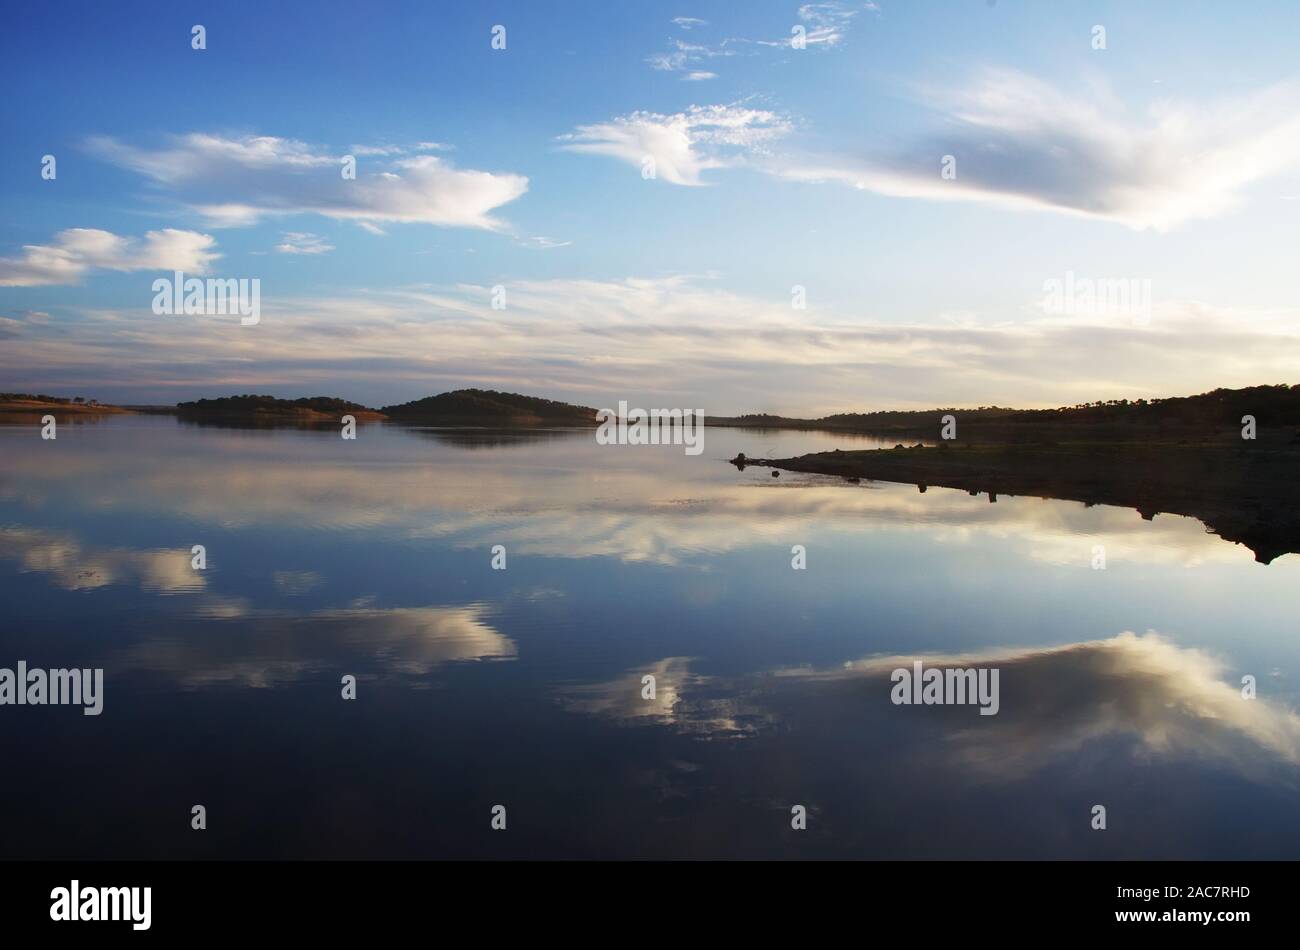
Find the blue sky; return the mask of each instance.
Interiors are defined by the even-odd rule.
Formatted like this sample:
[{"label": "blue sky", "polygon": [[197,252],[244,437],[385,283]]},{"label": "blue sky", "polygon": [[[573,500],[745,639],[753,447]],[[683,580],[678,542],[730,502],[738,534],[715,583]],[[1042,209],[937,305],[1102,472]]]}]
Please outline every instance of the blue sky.
[{"label": "blue sky", "polygon": [[[700,3],[393,3],[49,4],[6,10],[0,70],[7,89],[0,168],[0,388],[152,403],[246,391],[339,395],[378,405],[472,384],[582,402],[795,412],[939,405],[1050,405],[1298,379],[1295,254],[1300,197],[1300,94],[1294,52],[1300,7],[1252,3],[1249,16],[1204,3]],[[178,268],[199,276],[260,279],[262,321],[154,314],[152,282]],[[1045,285],[1065,277],[1145,283],[1149,309],[1044,308]],[[191,49],[192,25],[206,27],[206,50]],[[338,174],[345,155],[357,159],[356,180]],[[45,154],[57,160],[55,179],[41,177]],[[505,50],[490,45],[496,24],[505,26]],[[490,306],[496,286],[506,288],[505,309]],[[955,177],[941,177],[943,156],[954,156]]]}]

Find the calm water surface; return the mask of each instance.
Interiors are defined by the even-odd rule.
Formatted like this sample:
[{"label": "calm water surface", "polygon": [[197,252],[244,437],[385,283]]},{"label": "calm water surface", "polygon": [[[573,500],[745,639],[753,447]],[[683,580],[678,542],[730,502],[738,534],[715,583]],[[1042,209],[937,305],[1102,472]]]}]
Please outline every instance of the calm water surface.
[{"label": "calm water surface", "polygon": [[[57,441],[43,442],[35,425],[0,427],[0,667],[104,667],[106,703],[98,718],[67,707],[1,707],[0,857],[1044,857],[1051,858],[1300,857],[1300,633],[1295,622],[1300,556],[1263,566],[1192,519],[1037,499],[976,497],[945,489],[737,471],[723,459],[876,446],[876,441],[829,434],[708,429],[702,456],[677,447],[596,446],[591,431],[501,433],[366,426],[351,443],[334,432],[194,427],[160,416],[61,425]],[[1000,669],[1000,713],[982,718],[973,706],[893,706],[889,671],[920,658]],[[208,831],[190,831],[191,805],[207,806]],[[808,808],[807,831],[790,829],[794,804]],[[358,699],[340,699],[343,675],[357,676]],[[489,828],[495,804],[507,806],[507,831]],[[191,570],[192,545],[206,546],[208,569]],[[1107,807],[1107,830],[1091,829],[1093,805]],[[1240,697],[1244,675],[1257,677],[1258,699]],[[792,546],[806,547],[807,570],[792,570]],[[492,546],[505,546],[507,570],[492,570]],[[656,677],[655,699],[641,698],[644,675]],[[1106,570],[1092,570],[1095,545],[1105,546]]]}]

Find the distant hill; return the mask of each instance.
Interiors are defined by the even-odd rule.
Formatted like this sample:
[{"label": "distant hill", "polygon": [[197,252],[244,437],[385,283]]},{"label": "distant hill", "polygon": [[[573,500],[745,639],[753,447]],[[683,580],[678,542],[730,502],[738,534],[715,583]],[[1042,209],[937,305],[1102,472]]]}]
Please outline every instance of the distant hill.
[{"label": "distant hill", "polygon": [[795,419],[763,414],[709,418],[709,424],[747,427],[810,428],[913,435],[938,433],[943,415],[954,414],[965,433],[1008,441],[1049,437],[1097,438],[1136,437],[1147,433],[1182,434],[1239,431],[1243,415],[1254,416],[1259,429],[1295,429],[1300,426],[1300,385],[1277,384],[1233,389],[1222,388],[1196,395],[1157,399],[1109,400],[1051,409],[1018,409],[993,406],[906,411],[894,410],[835,414],[813,419]]},{"label": "distant hill", "polygon": [[596,410],[552,400],[490,390],[461,389],[398,405],[383,407],[380,411],[391,420],[453,425],[596,425]]},{"label": "distant hill", "polygon": [[317,421],[337,421],[342,415],[351,414],[360,421],[383,418],[381,414],[370,408],[340,398],[321,396],[287,400],[265,395],[242,395],[177,403],[176,410],[179,415],[208,417],[285,419],[308,422]]},{"label": "distant hill", "polygon": [[919,411],[887,411],[864,413],[845,413],[824,417],[818,421],[849,424],[876,423],[898,425],[937,418],[937,414],[960,412],[963,416],[991,421],[1044,422],[1071,420],[1090,423],[1123,422],[1151,423],[1237,425],[1243,414],[1253,414],[1261,425],[1300,425],[1300,385],[1277,384],[1234,389],[1222,388],[1198,395],[1146,400],[1109,400],[1052,409],[1027,410],[996,407],[980,407],[976,409],[942,409]]}]

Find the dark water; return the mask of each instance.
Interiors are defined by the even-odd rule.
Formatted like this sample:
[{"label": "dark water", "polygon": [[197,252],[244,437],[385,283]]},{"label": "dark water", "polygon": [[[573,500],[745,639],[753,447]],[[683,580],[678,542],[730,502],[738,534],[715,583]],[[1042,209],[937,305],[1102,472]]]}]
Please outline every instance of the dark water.
[{"label": "dark water", "polygon": [[[477,433],[366,426],[351,443],[332,431],[200,429],[163,416],[64,425],[51,443],[33,426],[0,426],[0,667],[103,667],[106,681],[102,716],[63,706],[0,706],[0,856],[9,857],[1300,857],[1300,631],[1295,620],[1300,558],[1290,554],[1265,567],[1190,519],[1035,499],[973,497],[954,491],[736,471],[721,459],[876,444],[837,435],[708,429],[702,456],[674,447],[596,446],[591,432]],[[892,705],[890,672],[918,658],[1000,670],[1000,708]],[[208,830],[190,830],[191,805],[207,807]],[[193,544],[207,548],[207,570],[190,568]],[[357,699],[340,698],[343,675],[357,676]],[[1257,677],[1258,699],[1242,699],[1241,677]],[[807,830],[791,829],[792,806],[807,808]],[[491,829],[493,805],[506,806],[507,830]],[[792,545],[806,547],[807,570],[792,570]],[[492,570],[492,546],[504,545],[507,569]],[[1096,804],[1106,806],[1107,829],[1091,828]],[[642,699],[644,675],[656,676],[656,698]],[[1106,570],[1092,569],[1095,545],[1105,546]]]}]

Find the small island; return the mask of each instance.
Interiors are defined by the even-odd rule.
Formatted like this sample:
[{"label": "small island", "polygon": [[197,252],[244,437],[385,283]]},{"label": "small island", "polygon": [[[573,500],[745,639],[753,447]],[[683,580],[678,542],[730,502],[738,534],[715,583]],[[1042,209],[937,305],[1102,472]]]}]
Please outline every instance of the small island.
[{"label": "small island", "polygon": [[547,399],[491,390],[461,389],[402,404],[384,407],[381,411],[385,417],[393,421],[415,424],[449,426],[517,427],[554,426],[595,426],[597,422],[595,409]]},{"label": "small island", "polygon": [[273,425],[277,424],[304,425],[338,423],[344,415],[351,415],[359,422],[379,421],[384,418],[383,414],[364,406],[340,398],[320,396],[285,400],[266,395],[240,395],[178,403],[175,410],[178,417],[194,421],[229,421]]},{"label": "small island", "polygon": [[201,399],[180,403],[173,409],[153,410],[173,412],[182,420],[196,424],[274,426],[312,426],[338,423],[344,415],[351,415],[359,423],[386,421],[404,425],[456,428],[521,428],[595,426],[596,410],[549,399],[480,389],[461,389],[378,409],[337,397],[321,396],[285,399],[264,395],[243,395]]}]

